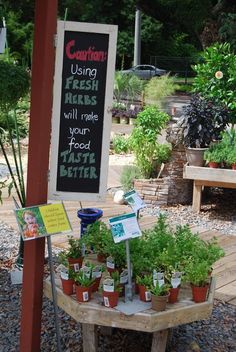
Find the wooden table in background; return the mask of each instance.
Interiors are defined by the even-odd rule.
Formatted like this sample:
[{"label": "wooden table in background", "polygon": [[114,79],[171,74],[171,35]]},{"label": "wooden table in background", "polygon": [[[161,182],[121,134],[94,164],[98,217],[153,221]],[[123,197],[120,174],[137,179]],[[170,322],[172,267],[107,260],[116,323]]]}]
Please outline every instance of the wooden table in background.
[{"label": "wooden table in background", "polygon": [[200,167],[185,165],[183,172],[183,178],[187,179],[191,179],[194,181],[193,186],[193,194],[192,209],[197,212],[200,212],[201,206],[201,202],[202,190],[203,186],[211,187],[215,187],[230,188],[236,189],[236,170],[225,169],[215,168],[217,169],[206,167]]},{"label": "wooden table in background", "polygon": [[[97,352],[97,326],[101,326],[119,328],[139,331],[153,333],[152,345],[151,352],[164,352],[166,348],[168,333],[170,329],[179,325],[209,318],[212,312],[215,286],[215,279],[213,278],[209,289],[208,298],[206,302],[195,304],[191,298],[191,291],[190,286],[181,287],[179,301],[174,304],[167,304],[167,309],[162,312],[157,312],[151,309],[146,310],[129,316],[122,313],[115,309],[104,307],[101,302],[101,295],[97,293],[93,295],[92,300],[86,303],[79,303],[76,299],[75,295],[69,296],[63,294],[61,287],[60,279],[56,279],[57,299],[57,305],[78,322],[82,323],[83,339],[83,352]],[[48,278],[44,283],[44,294],[50,299],[52,299],[51,286],[50,281]]]}]

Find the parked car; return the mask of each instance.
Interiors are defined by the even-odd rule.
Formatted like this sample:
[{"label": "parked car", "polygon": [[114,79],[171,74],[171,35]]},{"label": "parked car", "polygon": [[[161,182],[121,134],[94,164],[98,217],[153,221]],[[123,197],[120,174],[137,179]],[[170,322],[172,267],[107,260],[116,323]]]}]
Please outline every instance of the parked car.
[{"label": "parked car", "polygon": [[137,76],[141,79],[149,79],[156,76],[161,76],[167,74],[167,71],[163,69],[160,69],[152,65],[138,65],[134,67],[126,70],[122,70],[121,72],[125,74],[133,74]]}]

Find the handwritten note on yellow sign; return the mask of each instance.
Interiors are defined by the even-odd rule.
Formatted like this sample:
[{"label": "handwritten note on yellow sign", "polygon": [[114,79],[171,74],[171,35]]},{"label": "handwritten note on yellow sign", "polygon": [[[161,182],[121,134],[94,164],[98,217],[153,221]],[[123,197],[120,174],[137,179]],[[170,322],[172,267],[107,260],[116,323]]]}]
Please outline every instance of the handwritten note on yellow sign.
[{"label": "handwritten note on yellow sign", "polygon": [[43,206],[39,206],[39,210],[43,219],[47,234],[59,233],[62,232],[71,231],[71,227],[66,214],[64,207],[62,203],[58,203],[60,204],[52,204]]}]

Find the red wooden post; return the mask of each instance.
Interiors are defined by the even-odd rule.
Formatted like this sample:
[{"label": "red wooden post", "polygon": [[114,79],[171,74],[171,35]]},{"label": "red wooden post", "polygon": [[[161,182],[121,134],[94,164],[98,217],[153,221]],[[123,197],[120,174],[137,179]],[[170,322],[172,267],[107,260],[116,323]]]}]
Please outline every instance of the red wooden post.
[{"label": "red wooden post", "polygon": [[[26,199],[27,206],[29,206],[47,203],[47,178],[49,159],[50,133],[51,125],[52,98],[54,67],[54,36],[56,32],[57,8],[57,0],[36,0],[35,9],[35,23],[32,74],[30,123],[29,142],[28,168],[27,179],[27,195]],[[22,305],[20,348],[20,352],[36,352],[40,351],[41,320],[42,310],[43,280],[45,240],[43,238],[25,242],[24,251],[24,259],[23,282]]]}]

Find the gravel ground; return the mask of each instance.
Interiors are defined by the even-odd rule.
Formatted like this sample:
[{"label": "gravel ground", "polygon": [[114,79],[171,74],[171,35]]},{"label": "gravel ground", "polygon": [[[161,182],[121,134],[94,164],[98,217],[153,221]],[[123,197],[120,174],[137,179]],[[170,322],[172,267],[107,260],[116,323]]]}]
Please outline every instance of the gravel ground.
[{"label": "gravel ground", "polygon": [[[181,326],[174,329],[167,351],[172,352],[228,352],[236,352],[236,307],[222,302],[215,301],[211,319]],[[19,336],[21,285],[11,285],[10,272],[14,264],[17,254],[19,235],[5,224],[0,221],[0,325],[1,329],[0,340],[0,352],[18,352]],[[161,208],[161,212],[166,212],[170,222],[183,224],[187,223],[202,227],[215,229],[225,234],[236,234],[235,215],[235,203],[232,192],[224,192],[220,194],[213,194],[213,198],[208,196],[204,201],[203,210],[199,216],[191,212],[191,206],[180,206]],[[99,334],[99,352],[127,352],[131,351],[144,352],[150,350],[151,342],[151,334],[129,331],[114,328],[111,336]],[[60,309],[59,316],[63,339],[63,352],[82,351],[82,347],[80,335],[80,325]],[[41,352],[56,351],[56,342],[52,302],[45,298],[43,302]],[[159,212],[159,208],[155,208],[142,211],[155,215]],[[59,251],[54,248],[54,256]],[[231,202],[227,201],[232,198]]]}]

